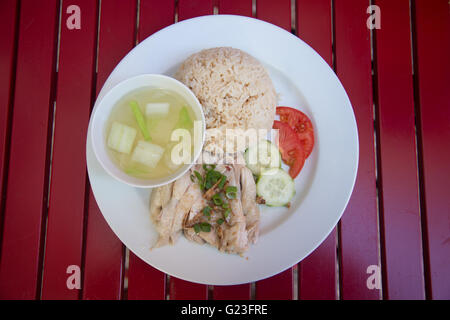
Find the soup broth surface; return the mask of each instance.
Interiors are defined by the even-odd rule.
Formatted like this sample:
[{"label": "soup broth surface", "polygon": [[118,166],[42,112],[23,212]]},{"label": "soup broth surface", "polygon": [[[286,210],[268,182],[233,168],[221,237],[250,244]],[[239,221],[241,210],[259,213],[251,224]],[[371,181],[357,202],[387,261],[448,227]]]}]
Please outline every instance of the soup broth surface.
[{"label": "soup broth surface", "polygon": [[[180,143],[179,141],[171,141],[171,135],[174,130],[180,128],[188,130],[191,136],[191,157],[193,153],[193,126],[190,125],[186,126],[186,121],[183,124],[182,119],[186,120],[186,114],[193,123],[196,119],[194,112],[185,99],[175,92],[168,90],[156,88],[143,88],[130,93],[123,97],[113,108],[106,125],[105,140],[108,152],[110,157],[116,165],[129,175],[144,179],[153,179],[165,177],[175,172],[181,168],[182,164],[175,164],[172,160],[171,153],[174,146]],[[108,146],[108,137],[115,122],[134,128],[136,133],[131,152],[127,153],[117,151]],[[140,162],[134,161],[132,155],[139,141],[144,141],[158,146],[164,149],[162,156],[155,167],[148,166]],[[150,138],[146,140],[130,105],[132,101],[136,101],[143,116]],[[146,115],[146,105],[155,103],[169,103],[169,109],[167,114],[162,114]]]}]

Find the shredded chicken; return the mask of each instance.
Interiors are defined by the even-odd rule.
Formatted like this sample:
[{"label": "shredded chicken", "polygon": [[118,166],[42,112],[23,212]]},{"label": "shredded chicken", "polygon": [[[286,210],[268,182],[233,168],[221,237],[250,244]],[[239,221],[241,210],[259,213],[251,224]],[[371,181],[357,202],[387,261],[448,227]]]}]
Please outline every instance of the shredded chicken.
[{"label": "shredded chicken", "polygon": [[[218,165],[213,169],[198,164],[194,166],[185,174],[173,183],[156,188],[152,192],[150,199],[150,214],[156,226],[160,238],[153,247],[158,247],[175,243],[182,232],[187,240],[202,244],[206,243],[224,252],[237,254],[241,255],[247,251],[250,243],[256,243],[259,235],[259,226],[260,214],[256,194],[256,186],[251,172],[246,166],[239,163],[234,164]],[[221,184],[219,180],[205,184],[207,174],[210,170],[217,171],[212,173],[225,178]],[[229,186],[233,193],[234,197],[225,196]],[[203,177],[200,182],[198,175]],[[217,197],[223,200],[218,201]]]}]

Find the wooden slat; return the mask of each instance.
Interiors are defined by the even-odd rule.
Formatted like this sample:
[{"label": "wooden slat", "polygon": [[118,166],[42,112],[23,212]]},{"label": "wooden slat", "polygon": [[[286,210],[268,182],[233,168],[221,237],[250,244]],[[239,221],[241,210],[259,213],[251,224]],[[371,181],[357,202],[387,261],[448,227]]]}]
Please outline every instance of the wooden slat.
[{"label": "wooden slat", "polygon": [[251,296],[251,288],[250,284],[241,284],[243,285],[223,286],[214,286],[213,291],[213,300],[249,300]]},{"label": "wooden slat", "polygon": [[150,266],[132,253],[130,251],[130,263],[128,271],[128,299],[133,300],[165,300],[165,274],[158,270]]},{"label": "wooden slat", "polygon": [[88,219],[85,255],[85,262],[83,270],[83,275],[82,298],[88,300],[100,299],[107,300],[121,299],[122,295],[122,280],[124,272],[122,257],[124,253],[124,247],[121,241],[114,234],[107,224],[97,205],[91,190],[90,189],[88,203],[89,201],[88,211],[89,215]]},{"label": "wooden slat", "polygon": [[[208,293],[207,286],[186,281],[174,277],[170,277],[169,294],[171,299],[207,299]],[[213,12],[213,0],[179,0],[178,5],[178,20],[180,21],[198,16],[212,14]]]},{"label": "wooden slat", "polygon": [[18,2],[14,0],[9,0],[1,2],[0,13],[0,39],[2,39],[2,46],[0,46],[0,211],[0,229],[2,226],[1,222],[3,214],[4,198],[5,193],[4,184],[6,178],[7,170],[10,130],[10,121],[12,113],[13,95],[15,76],[17,40],[18,7]]},{"label": "wooden slat", "polygon": [[271,23],[276,25],[290,32],[291,30],[291,0],[280,0],[276,1],[268,0],[257,0],[256,5],[256,17],[259,19],[264,20]]},{"label": "wooden slat", "polygon": [[287,270],[272,277],[256,282],[255,295],[256,300],[289,300],[293,299],[293,275],[292,268]]},{"label": "wooden slat", "polygon": [[[80,291],[67,288],[66,282],[68,275],[66,271],[69,265],[81,266],[82,253],[85,193],[86,185],[86,164],[85,160],[86,136],[89,118],[92,93],[92,81],[95,64],[95,54],[97,11],[97,5],[95,1],[88,0],[62,1],[62,22],[60,40],[59,62],[56,101],[50,195],[48,214],[47,233],[43,275],[42,294],[42,299],[78,299]],[[68,14],[66,10],[69,5],[78,5],[82,14],[82,24],[80,29],[68,29],[65,22],[72,12]]]},{"label": "wooden slat", "polygon": [[[84,280],[83,299],[120,299],[122,290],[123,260],[123,245],[106,223],[96,203],[90,190],[89,201],[84,274]],[[135,1],[126,1],[102,0],[100,14],[100,28],[98,48],[98,68],[96,90],[98,94],[104,82],[122,57],[132,49],[135,43],[135,36],[137,9]]]},{"label": "wooden slat", "polygon": [[174,23],[175,17],[175,1],[146,0],[140,0],[140,15],[139,20],[138,39],[139,43],[152,34],[169,25]]},{"label": "wooden slat", "polygon": [[422,262],[422,244],[419,203],[415,136],[414,109],[411,54],[409,0],[397,1],[379,0],[375,3],[380,7],[382,14],[382,26],[375,33],[378,98],[378,113],[379,159],[378,166],[382,190],[380,200],[381,205],[384,252],[383,274],[386,280],[383,290],[383,298],[394,299],[424,299],[425,295]]},{"label": "wooden slat", "polygon": [[178,21],[180,21],[200,16],[213,14],[213,0],[178,0]]},{"label": "wooden slat", "polygon": [[[293,295],[293,277],[292,268],[273,277],[256,282],[256,292],[255,294],[257,299],[292,299]],[[291,30],[291,11],[290,0],[276,1],[262,0],[258,0],[256,4],[256,18],[275,24],[284,29],[290,32]]]},{"label": "wooden slat", "polygon": [[49,125],[51,121],[53,102],[52,89],[55,70],[56,36],[58,16],[58,2],[49,0],[45,2],[28,1],[21,3],[16,79],[9,168],[0,263],[0,298],[23,299],[32,299],[39,295],[40,251],[43,239],[41,233],[46,211],[46,198],[48,177]]},{"label": "wooden slat", "polygon": [[424,194],[424,227],[426,238],[425,245],[427,245],[425,259],[427,274],[429,297],[435,299],[450,299],[450,274],[449,270],[450,260],[450,199],[448,195],[450,188],[450,150],[448,146],[450,139],[450,96],[448,88],[450,81],[450,66],[449,62],[450,50],[450,14],[448,1],[444,0],[429,1],[417,0],[413,6],[415,10],[414,22],[415,26],[415,52],[418,104],[420,111],[420,140],[422,148],[421,160],[423,185],[421,189]]},{"label": "wooden slat", "polygon": [[[337,288],[336,287],[336,227],[318,248],[299,264],[299,299],[336,299]],[[299,37],[315,49],[330,66],[333,67],[332,58],[332,16],[331,1],[327,0],[310,1],[306,0],[298,0],[296,3],[296,15],[297,21],[296,32]]]},{"label": "wooden slat", "polygon": [[314,1],[302,0],[297,0],[296,5],[296,34],[304,41],[320,54],[323,59],[333,68],[332,59],[332,13],[331,2],[328,0],[318,0]]},{"label": "wooden slat", "polygon": [[251,17],[252,15],[252,0],[218,0],[218,6],[219,14],[230,14],[247,16]]},{"label": "wooden slat", "polygon": [[[144,262],[137,256],[130,252],[128,274],[128,299],[165,299],[165,274],[155,269]],[[143,40],[155,32],[173,23],[175,16],[175,1],[165,2],[157,0],[140,0],[138,40]]]},{"label": "wooden slat", "polygon": [[380,299],[380,290],[367,288],[367,268],[371,265],[379,265],[378,253],[379,249],[377,223],[378,225],[377,209],[373,117],[373,109],[371,65],[370,31],[366,25],[367,16],[366,11],[370,1],[352,0],[350,1],[334,1],[336,65],[337,74],[348,94],[352,104],[357,122],[359,139],[359,162],[358,173],[353,193],[340,223],[340,267],[341,299]]},{"label": "wooden slat", "polygon": [[202,285],[190,282],[173,277],[170,277],[169,291],[170,293],[170,300],[203,300],[207,299],[208,295],[208,288],[206,285]]}]

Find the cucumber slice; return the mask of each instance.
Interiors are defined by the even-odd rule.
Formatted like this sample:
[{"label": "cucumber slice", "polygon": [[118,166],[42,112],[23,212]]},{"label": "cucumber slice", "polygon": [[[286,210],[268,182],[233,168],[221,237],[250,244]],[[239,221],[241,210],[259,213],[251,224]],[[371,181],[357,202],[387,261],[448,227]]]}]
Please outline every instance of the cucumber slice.
[{"label": "cucumber slice", "polygon": [[263,172],[260,177],[256,185],[257,191],[258,196],[262,197],[265,201],[266,205],[271,206],[283,206],[287,205],[295,194],[295,186],[293,180],[288,173],[279,168],[273,168]]},{"label": "cucumber slice", "polygon": [[137,133],[137,130],[131,127],[118,122],[113,122],[110,130],[107,142],[108,147],[112,149],[121,153],[129,154],[133,146],[134,141]]},{"label": "cucumber slice", "polygon": [[274,144],[267,140],[260,140],[255,146],[251,146],[245,151],[244,156],[246,162],[246,166],[251,170],[254,175],[258,176],[264,171],[271,168],[281,168],[281,154],[278,148]]}]

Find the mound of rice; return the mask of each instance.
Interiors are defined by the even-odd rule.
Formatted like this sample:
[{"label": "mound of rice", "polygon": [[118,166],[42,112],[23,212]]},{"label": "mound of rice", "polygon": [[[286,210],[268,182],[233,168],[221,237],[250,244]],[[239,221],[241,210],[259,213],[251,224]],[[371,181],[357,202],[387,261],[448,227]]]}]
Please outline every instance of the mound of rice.
[{"label": "mound of rice", "polygon": [[207,129],[216,128],[222,130],[239,128],[245,130],[250,128],[270,130],[274,121],[277,97],[273,84],[268,74],[260,62],[248,54],[238,49],[227,47],[220,47],[203,50],[190,56],[182,64],[174,76],[191,89],[202,104],[205,116]]}]

